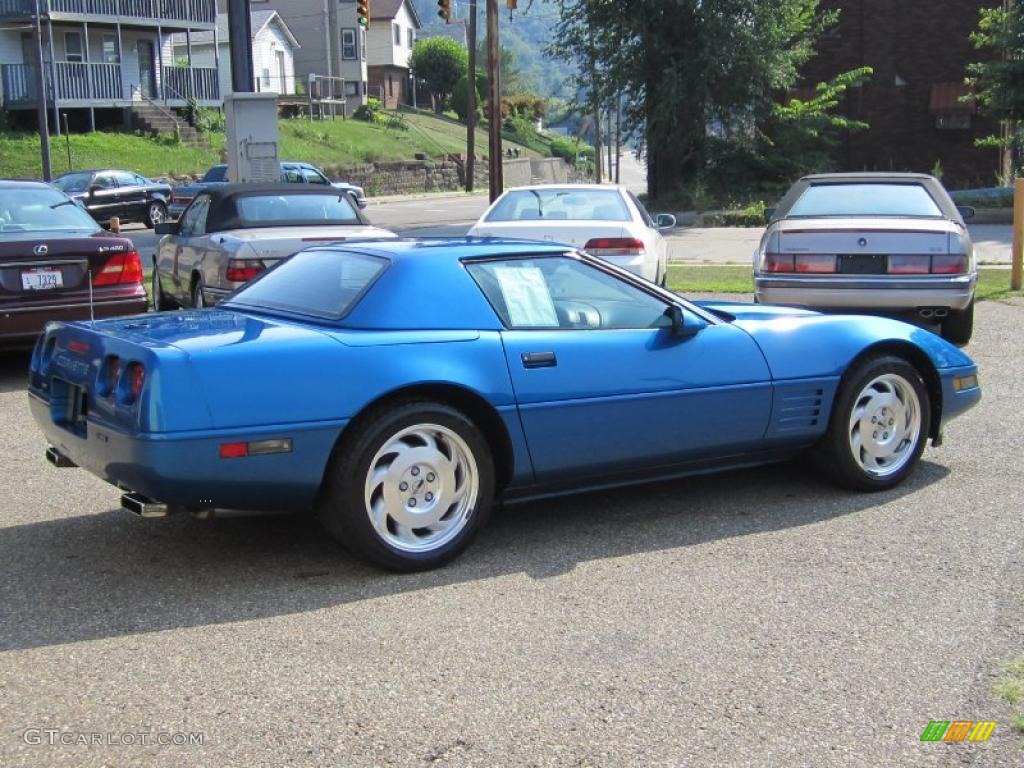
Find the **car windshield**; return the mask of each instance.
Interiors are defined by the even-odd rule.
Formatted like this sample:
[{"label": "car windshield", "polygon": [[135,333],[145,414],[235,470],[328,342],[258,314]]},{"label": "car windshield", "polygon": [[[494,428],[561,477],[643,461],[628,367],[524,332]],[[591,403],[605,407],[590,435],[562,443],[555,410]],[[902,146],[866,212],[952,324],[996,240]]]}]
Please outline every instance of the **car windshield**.
[{"label": "car windshield", "polygon": [[549,188],[516,190],[505,193],[485,219],[489,222],[498,222],[528,220],[629,221],[631,217],[620,193],[615,190],[572,189]]},{"label": "car windshield", "polygon": [[218,165],[210,168],[204,176],[202,180],[204,182],[227,182],[227,165]]},{"label": "car windshield", "polygon": [[881,183],[846,183],[842,184],[820,184],[809,186],[788,212],[789,217],[867,216],[898,217],[941,217],[942,213],[933,198],[922,185],[914,183],[903,184]]},{"label": "car windshield", "polygon": [[92,173],[72,173],[63,175],[55,179],[51,182],[54,186],[66,193],[72,193],[85,191],[92,177]]},{"label": "car windshield", "polygon": [[322,194],[294,194],[250,195],[242,196],[237,199],[238,216],[245,227],[340,224],[362,224],[346,193],[326,191]]},{"label": "car windshield", "polygon": [[389,264],[385,259],[358,253],[323,250],[299,252],[235,294],[222,305],[274,310],[332,319],[338,319],[345,315]]},{"label": "car windshield", "polygon": [[39,187],[10,187],[0,189],[0,236],[8,239],[17,237],[20,232],[78,232],[90,234],[101,230],[95,221],[64,194],[54,189]]}]

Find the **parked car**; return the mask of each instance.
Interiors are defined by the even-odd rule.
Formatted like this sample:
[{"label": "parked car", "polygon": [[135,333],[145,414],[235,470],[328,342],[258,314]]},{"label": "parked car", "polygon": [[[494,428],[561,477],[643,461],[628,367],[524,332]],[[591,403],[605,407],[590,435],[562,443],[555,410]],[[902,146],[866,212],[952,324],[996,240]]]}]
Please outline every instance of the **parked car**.
[{"label": "parked car", "polygon": [[469,230],[470,236],[544,240],[573,246],[605,259],[663,287],[667,280],[667,244],[660,232],[675,227],[675,217],[665,213],[654,219],[634,195],[621,187],[575,184],[513,188],[504,192]]},{"label": "parked car", "polygon": [[19,181],[0,181],[0,348],[31,347],[48,321],[107,317],[145,312],[147,305],[140,259],[130,240],[103,231],[92,218],[63,193],[44,183]]},{"label": "parked car", "polygon": [[484,523],[495,497],[512,500],[781,460],[810,451],[840,484],[863,492],[892,488],[911,474],[929,438],[938,443],[944,425],[979,401],[978,369],[966,354],[934,334],[889,318],[825,316],[803,310],[742,304],[689,302],[599,258],[546,242],[459,240],[386,240],[315,245],[278,264],[214,309],[51,327],[31,358],[30,408],[51,446],[48,457],[59,466],[78,465],[127,490],[121,504],[146,517],[181,509],[316,510],[328,531],[358,555],[388,569],[411,570],[438,566],[460,552]]},{"label": "parked car", "polygon": [[164,236],[158,243],[154,260],[152,295],[155,311],[177,307],[201,307],[213,305],[278,261],[316,241],[337,241],[351,239],[397,237],[393,232],[372,226],[344,191],[312,185],[300,187],[291,184],[257,185],[222,185],[198,194],[179,220],[160,225],[155,232]]},{"label": "parked car", "polygon": [[53,185],[80,203],[98,223],[109,225],[111,218],[116,217],[123,223],[140,222],[151,228],[166,220],[171,196],[171,185],[153,181],[131,171],[109,169],[73,172],[62,175],[52,180]]},{"label": "parked car", "polygon": [[[307,163],[290,161],[281,163],[281,174],[280,181],[284,183],[297,183],[329,186],[349,192],[353,195],[360,209],[366,209],[368,202],[362,187],[344,182],[331,182],[321,170]],[[194,184],[177,186],[173,189],[170,208],[170,217],[177,219],[199,191],[207,190],[226,185],[228,181],[228,165],[222,164],[211,167],[206,173],[201,181]]]},{"label": "parked car", "polygon": [[965,345],[972,336],[977,269],[972,242],[963,220],[973,215],[973,208],[958,209],[938,180],[929,175],[900,173],[813,174],[798,181],[769,215],[770,221],[753,259],[756,301],[826,310],[851,310],[913,315],[925,321],[940,323],[942,336],[956,344]]}]

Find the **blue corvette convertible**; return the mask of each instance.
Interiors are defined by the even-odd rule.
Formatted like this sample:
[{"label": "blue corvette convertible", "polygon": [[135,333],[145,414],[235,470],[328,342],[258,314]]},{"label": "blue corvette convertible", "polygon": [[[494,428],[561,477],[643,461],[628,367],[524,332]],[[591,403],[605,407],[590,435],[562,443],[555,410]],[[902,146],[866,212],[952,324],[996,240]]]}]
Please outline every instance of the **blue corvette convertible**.
[{"label": "blue corvette convertible", "polygon": [[125,490],[123,505],[145,516],[177,510],[316,510],[328,531],[354,553],[388,569],[413,570],[436,566],[458,555],[485,522],[494,498],[524,498],[782,460],[808,450],[841,486],[867,491],[890,488],[910,474],[930,437],[937,445],[944,424],[980,400],[976,365],[961,350],[925,330],[890,319],[815,314],[809,311],[732,303],[691,303],[596,258],[547,243],[469,239],[445,241],[372,241],[311,247],[270,270],[214,309],[50,325],[33,351],[30,376],[30,406],[49,443],[48,458],[59,466],[81,466]]}]

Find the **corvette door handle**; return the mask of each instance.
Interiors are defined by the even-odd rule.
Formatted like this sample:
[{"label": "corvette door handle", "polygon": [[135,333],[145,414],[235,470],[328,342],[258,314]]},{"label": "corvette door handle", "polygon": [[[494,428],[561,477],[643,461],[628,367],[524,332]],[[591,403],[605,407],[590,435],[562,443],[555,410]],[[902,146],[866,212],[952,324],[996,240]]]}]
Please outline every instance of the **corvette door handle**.
[{"label": "corvette door handle", "polygon": [[554,352],[549,351],[547,352],[532,352],[522,353],[521,358],[524,367],[530,369],[530,368],[553,367],[557,365],[557,360]]}]

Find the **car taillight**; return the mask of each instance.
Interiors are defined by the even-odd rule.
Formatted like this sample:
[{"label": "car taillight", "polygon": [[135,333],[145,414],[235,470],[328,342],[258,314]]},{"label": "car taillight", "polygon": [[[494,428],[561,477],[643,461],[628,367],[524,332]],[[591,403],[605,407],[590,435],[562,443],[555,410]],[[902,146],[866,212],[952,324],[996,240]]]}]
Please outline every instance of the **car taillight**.
[{"label": "car taillight", "polygon": [[138,251],[130,251],[111,256],[100,272],[93,275],[92,282],[94,287],[130,284],[141,284],[143,280],[143,271]]},{"label": "car taillight", "polygon": [[253,279],[266,268],[262,261],[232,259],[228,261],[225,276],[227,280],[237,282],[246,282]]},{"label": "car taillight", "polygon": [[960,254],[938,255],[932,255],[931,270],[933,274],[963,274],[968,272],[968,259],[965,253]]},{"label": "car taillight", "polygon": [[115,355],[110,355],[105,358],[104,363],[101,369],[100,380],[101,393],[105,396],[112,395],[116,389],[120,375],[121,367],[120,359]]},{"label": "car taillight", "polygon": [[795,272],[795,259],[793,254],[765,253],[762,262],[762,270],[765,272],[772,272],[776,273],[783,272]]},{"label": "car taillight", "polygon": [[909,255],[899,254],[888,256],[888,274],[926,274],[930,271],[931,261],[929,255],[919,255],[913,254]]},{"label": "car taillight", "polygon": [[834,273],[838,270],[836,266],[837,260],[836,255],[813,254],[796,254],[794,264],[796,273],[816,273],[821,274],[830,273]]},{"label": "car taillight", "polygon": [[633,238],[593,238],[588,241],[584,247],[586,252],[599,256],[631,256],[642,255],[645,251],[643,241]]},{"label": "car taillight", "polygon": [[133,362],[128,365],[125,376],[126,380],[125,394],[127,402],[135,402],[141,394],[145,380],[145,370],[143,365],[138,362]]}]

